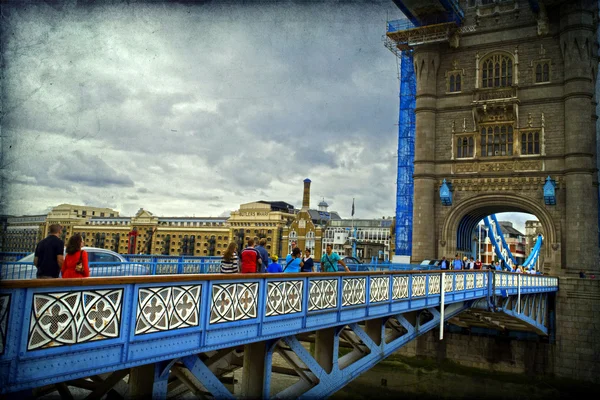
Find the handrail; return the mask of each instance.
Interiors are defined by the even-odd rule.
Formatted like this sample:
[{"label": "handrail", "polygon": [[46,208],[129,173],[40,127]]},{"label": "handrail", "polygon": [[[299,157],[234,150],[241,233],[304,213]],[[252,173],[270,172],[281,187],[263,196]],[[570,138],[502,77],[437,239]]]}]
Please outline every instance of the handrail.
[{"label": "handrail", "polygon": [[[284,278],[327,277],[350,276],[381,275],[395,275],[441,273],[480,273],[485,272],[515,274],[516,272],[487,270],[385,270],[380,271],[336,272],[315,272],[285,273],[264,273],[244,274],[240,273],[226,274],[182,274],[138,276],[105,277],[73,278],[10,280],[0,281],[0,288],[37,288],[87,286],[119,284],[144,283],[182,282],[191,281],[237,280],[241,279]],[[541,276],[539,275],[522,274],[529,276]],[[555,277],[548,275],[542,275],[546,277]]]}]

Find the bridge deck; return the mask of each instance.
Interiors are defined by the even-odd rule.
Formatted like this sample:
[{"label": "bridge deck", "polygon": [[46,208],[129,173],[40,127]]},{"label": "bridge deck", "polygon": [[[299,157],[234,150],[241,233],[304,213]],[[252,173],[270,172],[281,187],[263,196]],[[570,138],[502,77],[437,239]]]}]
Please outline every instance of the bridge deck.
[{"label": "bridge deck", "polygon": [[492,271],[387,271],[376,272],[295,274],[193,275],[14,281],[3,281],[0,290],[0,329],[2,341],[0,351],[0,391],[4,393],[194,354],[344,325],[380,317],[393,316],[416,310],[477,300],[487,301],[491,295],[503,296],[552,292],[558,289],[557,277],[511,274]]}]

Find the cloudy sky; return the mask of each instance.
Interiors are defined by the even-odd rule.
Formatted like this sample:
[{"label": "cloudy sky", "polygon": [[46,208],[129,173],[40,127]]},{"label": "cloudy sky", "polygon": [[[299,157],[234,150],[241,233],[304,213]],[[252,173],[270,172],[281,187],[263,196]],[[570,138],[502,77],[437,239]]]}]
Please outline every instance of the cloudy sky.
[{"label": "cloudy sky", "polygon": [[15,215],[44,213],[61,202],[110,207],[130,216],[141,207],[163,216],[216,216],[238,208],[240,203],[258,200],[283,200],[300,207],[303,178],[312,179],[312,205],[323,198],[344,217],[350,217],[352,198],[356,198],[356,217],[368,218],[394,215],[395,205],[398,87],[396,58],[381,43],[386,20],[402,17],[392,1],[352,2],[237,2],[183,2],[167,3],[105,2],[101,5],[49,0],[30,4],[16,3],[2,7],[4,73],[2,134],[3,198],[4,213]]}]

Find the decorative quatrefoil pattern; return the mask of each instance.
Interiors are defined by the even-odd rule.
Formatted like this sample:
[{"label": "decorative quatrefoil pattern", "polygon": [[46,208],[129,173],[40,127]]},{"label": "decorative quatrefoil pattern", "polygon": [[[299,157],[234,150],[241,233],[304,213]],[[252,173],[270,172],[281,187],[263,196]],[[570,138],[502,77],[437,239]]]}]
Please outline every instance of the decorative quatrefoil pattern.
[{"label": "decorative quatrefoil pattern", "polygon": [[302,311],[303,295],[303,281],[297,280],[299,281],[280,281],[268,282],[267,287],[267,293],[266,316],[271,316],[295,313]]},{"label": "decorative quatrefoil pattern", "polygon": [[441,276],[438,274],[434,275],[429,275],[429,279],[428,294],[432,295],[435,294],[440,294],[440,284]]},{"label": "decorative quatrefoil pattern", "polygon": [[371,277],[370,282],[370,303],[380,302],[389,300],[389,286],[390,280],[388,275],[384,277]]},{"label": "decorative quatrefoil pattern", "polygon": [[76,344],[119,337],[123,289],[82,291],[53,293],[37,293],[33,295],[31,318],[27,349],[32,350],[44,348]]},{"label": "decorative quatrefoil pattern", "polygon": [[467,289],[474,289],[475,279],[475,278],[474,274],[470,273],[466,276],[467,285],[466,286]]},{"label": "decorative quatrefoil pattern", "polygon": [[408,276],[394,276],[393,281],[392,296],[393,300],[405,298],[408,298]]},{"label": "decorative quatrefoil pattern", "polygon": [[426,294],[426,276],[424,275],[413,275],[412,282],[412,297],[416,297],[425,296]]},{"label": "decorative quatrefoil pattern", "polygon": [[452,274],[446,274],[444,278],[444,291],[447,292],[452,292],[453,290],[453,278],[454,278]]},{"label": "decorative quatrefoil pattern", "polygon": [[465,274],[461,273],[457,273],[456,275],[455,273],[455,290],[458,291],[463,291],[465,288]]},{"label": "decorative quatrefoil pattern", "polygon": [[10,304],[11,294],[4,294],[0,296],[0,355],[4,353],[4,351],[6,344],[7,331],[9,311],[10,309]]},{"label": "decorative quatrefoil pattern", "polygon": [[342,306],[349,306],[354,305],[365,304],[366,300],[366,278],[343,278],[342,297]]},{"label": "decorative quatrefoil pattern", "polygon": [[257,316],[258,283],[244,283],[216,284],[212,286],[211,305],[210,324],[229,322],[250,319],[258,317]]},{"label": "decorative quatrefoil pattern", "polygon": [[476,274],[476,287],[478,288],[482,288],[484,286],[483,283],[483,278],[484,278],[483,274]]},{"label": "decorative quatrefoil pattern", "polygon": [[336,279],[331,280],[325,279],[318,280],[311,280],[309,290],[309,305],[308,310],[310,311],[330,309],[333,308],[337,308],[338,290],[338,280]]},{"label": "decorative quatrefoil pattern", "polygon": [[199,325],[199,310],[201,290],[201,285],[195,285],[191,286],[175,286],[161,287],[139,288],[138,293],[138,297],[135,332],[136,335],[178,329],[195,326]]}]

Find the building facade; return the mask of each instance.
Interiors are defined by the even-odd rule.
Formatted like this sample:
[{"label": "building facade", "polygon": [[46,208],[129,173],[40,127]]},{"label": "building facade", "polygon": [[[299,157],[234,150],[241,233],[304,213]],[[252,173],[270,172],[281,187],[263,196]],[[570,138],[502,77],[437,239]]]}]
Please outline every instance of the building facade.
[{"label": "building facade", "polygon": [[[576,274],[580,268],[598,271],[598,181],[596,169],[595,85],[598,63],[596,32],[598,7],[596,1],[572,1],[532,2],[524,0],[486,1],[460,1],[465,13],[462,27],[451,32],[443,39],[411,41],[409,29],[392,38],[409,37],[407,46],[412,47],[416,82],[413,236],[412,260],[416,262],[458,252],[459,234],[471,236],[478,222],[487,215],[508,211],[532,213],[538,218],[546,235],[543,250],[543,272]],[[542,187],[548,175],[556,182],[555,204],[546,202]],[[443,204],[438,193],[444,179],[453,185],[452,202]]]},{"label": "building facade", "polygon": [[228,220],[231,239],[237,242],[239,250],[244,247],[250,238],[257,240],[264,238],[267,241],[266,248],[269,254],[281,254],[281,240],[284,228],[290,224],[296,216],[293,205],[282,201],[257,201],[240,205],[239,210],[232,212]]},{"label": "building facade", "polygon": [[338,213],[334,211],[328,211],[328,205],[324,199],[318,204],[318,209],[310,209],[310,192],[311,180],[307,178],[303,182],[303,200],[301,209],[295,213],[295,217],[289,226],[284,227],[282,235],[280,256],[284,256],[291,253],[294,247],[298,247],[303,251],[310,248],[314,260],[319,261],[324,251],[323,239],[323,235],[327,226],[334,221],[338,221],[341,219]]},{"label": "building facade", "polygon": [[526,254],[529,254],[535,245],[538,235],[545,236],[544,233],[542,224],[536,220],[525,221],[526,250]]},{"label": "building facade", "polygon": [[105,248],[123,254],[149,254],[171,256],[220,256],[229,243],[230,233],[226,218],[170,217],[159,217],[144,209],[140,209],[134,217],[93,217],[72,228],[74,232],[82,234],[86,246]]},{"label": "building facade", "polygon": [[352,256],[353,252],[353,242],[356,241],[356,258],[364,262],[370,262],[375,256],[378,261],[388,261],[393,250],[393,217],[385,219],[343,219],[330,221],[325,229],[323,237],[323,249],[328,244],[332,244],[334,251],[343,256]]},{"label": "building facade", "polygon": [[[527,236],[513,227],[513,223],[509,221],[498,221],[504,238],[510,250],[518,265],[522,265],[529,253],[527,246]],[[476,253],[484,265],[489,265],[498,260],[498,257],[496,256],[493,243],[489,239],[487,227],[483,226],[481,230],[481,242],[478,243],[478,248]]]},{"label": "building facade", "polygon": [[44,236],[46,225],[46,215],[32,215],[30,216],[5,217],[2,226],[1,239],[2,246],[1,251],[6,252],[31,252],[35,250],[36,245]]}]

